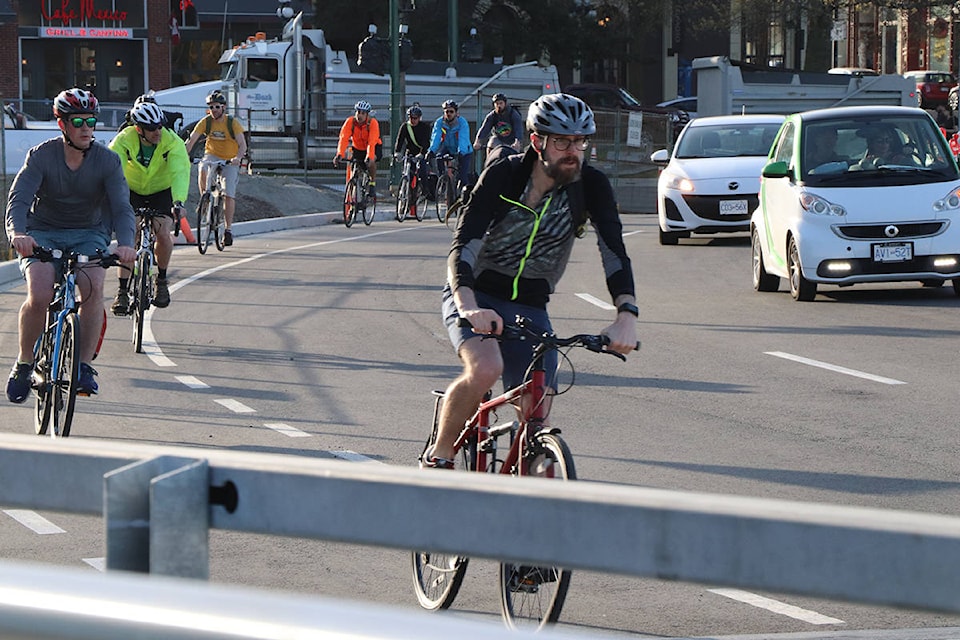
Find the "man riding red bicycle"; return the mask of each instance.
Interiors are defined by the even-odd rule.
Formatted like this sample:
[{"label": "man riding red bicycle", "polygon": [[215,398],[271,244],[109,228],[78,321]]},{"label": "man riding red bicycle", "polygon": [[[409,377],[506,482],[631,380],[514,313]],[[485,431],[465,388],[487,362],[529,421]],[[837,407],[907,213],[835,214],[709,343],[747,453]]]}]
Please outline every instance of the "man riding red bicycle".
[{"label": "man riding red bicycle", "polygon": [[[448,281],[444,290],[442,309],[447,332],[463,363],[463,371],[446,389],[436,444],[421,460],[424,467],[453,468],[454,443],[465,423],[476,410],[484,395],[501,376],[505,390],[521,384],[532,354],[529,342],[482,340],[480,334],[499,334],[506,319],[522,315],[549,332],[551,327],[546,305],[570,258],[574,242],[589,220],[596,232],[608,289],[617,311],[616,320],[601,332],[611,340],[607,349],[625,355],[637,346],[637,313],[631,264],[622,240],[622,228],[612,187],[603,172],[583,163],[590,136],[596,132],[593,112],[582,100],[562,93],[542,96],[530,105],[526,121],[530,146],[523,155],[508,156],[491,163],[484,170],[463,209],[448,258]],[[555,350],[546,357],[547,385],[556,390],[557,357]],[[474,329],[458,327],[458,318],[466,318]]]}]

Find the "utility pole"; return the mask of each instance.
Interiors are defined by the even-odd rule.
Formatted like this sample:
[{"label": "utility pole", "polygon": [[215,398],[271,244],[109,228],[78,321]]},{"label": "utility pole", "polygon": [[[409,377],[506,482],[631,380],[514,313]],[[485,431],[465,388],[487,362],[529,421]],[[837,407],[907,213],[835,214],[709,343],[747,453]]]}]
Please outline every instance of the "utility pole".
[{"label": "utility pole", "polygon": [[458,63],[459,55],[458,0],[448,0],[448,40],[449,44],[448,55],[448,60],[451,65]]}]

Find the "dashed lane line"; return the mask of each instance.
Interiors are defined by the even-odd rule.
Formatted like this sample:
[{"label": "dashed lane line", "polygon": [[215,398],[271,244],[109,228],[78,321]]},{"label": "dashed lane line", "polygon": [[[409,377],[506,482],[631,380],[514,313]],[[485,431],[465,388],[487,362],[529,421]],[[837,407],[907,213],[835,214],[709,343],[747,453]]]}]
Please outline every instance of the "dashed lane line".
[{"label": "dashed lane line", "polygon": [[737,589],[708,589],[709,592],[735,600],[782,615],[816,625],[822,625],[845,624],[843,620],[823,615],[816,612],[791,605],[755,594]]},{"label": "dashed lane line", "polygon": [[95,569],[100,572],[106,572],[106,557],[97,557],[95,558],[83,558],[82,561]]},{"label": "dashed lane line", "polygon": [[264,426],[270,429],[289,437],[295,438],[310,437],[313,435],[289,425],[282,423],[265,423]]},{"label": "dashed lane line", "polygon": [[604,310],[614,310],[617,308],[611,304],[592,295],[587,293],[576,293],[576,297],[580,298],[585,301]]},{"label": "dashed lane line", "polygon": [[379,461],[355,452],[348,450],[341,450],[337,451],[327,451],[333,456],[341,459],[353,462],[367,463],[384,464]]},{"label": "dashed lane line", "polygon": [[29,529],[40,535],[44,535],[66,533],[64,530],[45,518],[33,511],[27,510],[3,510],[4,513]]},{"label": "dashed lane line", "polygon": [[905,382],[868,373],[799,356],[783,352],[774,351],[772,352],[764,352],[765,354],[832,371],[888,385],[895,385],[908,384]]},{"label": "dashed lane line", "polygon": [[193,376],[175,376],[176,381],[177,380],[189,388],[194,389],[206,389],[211,387],[197,378]]},{"label": "dashed lane line", "polygon": [[227,399],[215,399],[214,401],[231,411],[235,413],[241,413],[245,414],[252,413],[256,413],[256,410],[238,401],[229,398]]}]

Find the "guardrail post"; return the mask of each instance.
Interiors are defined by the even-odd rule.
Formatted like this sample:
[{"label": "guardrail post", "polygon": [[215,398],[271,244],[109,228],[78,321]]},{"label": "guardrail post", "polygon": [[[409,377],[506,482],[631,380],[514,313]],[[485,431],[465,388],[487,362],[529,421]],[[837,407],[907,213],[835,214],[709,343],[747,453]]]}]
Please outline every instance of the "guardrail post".
[{"label": "guardrail post", "polygon": [[162,456],[125,466],[104,475],[104,514],[106,533],[106,570],[120,570],[207,579],[208,575],[209,484],[207,461],[194,459]]}]

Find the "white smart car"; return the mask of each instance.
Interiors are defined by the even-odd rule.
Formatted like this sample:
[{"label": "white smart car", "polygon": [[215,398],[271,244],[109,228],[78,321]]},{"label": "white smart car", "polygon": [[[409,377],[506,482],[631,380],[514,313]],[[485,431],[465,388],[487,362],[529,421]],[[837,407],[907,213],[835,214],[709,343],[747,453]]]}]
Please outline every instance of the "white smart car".
[{"label": "white smart car", "polygon": [[748,231],[751,212],[756,208],[761,171],[766,162],[771,143],[784,119],[782,115],[707,116],[691,120],[678,137],[672,156],[665,148],[651,154],[651,161],[663,167],[659,176],[657,202],[659,222],[659,240],[661,245],[677,245],[679,238],[689,238],[691,233],[710,234]]},{"label": "white smart car", "polygon": [[753,285],[757,291],[777,291],[780,278],[787,278],[794,300],[810,301],[816,296],[818,284],[847,285],[870,282],[917,281],[934,288],[950,280],[960,296],[960,173],[947,143],[934,121],[924,110],[908,107],[863,106],[814,110],[789,116],[776,136],[769,163],[763,169],[759,204],[751,218]]}]

